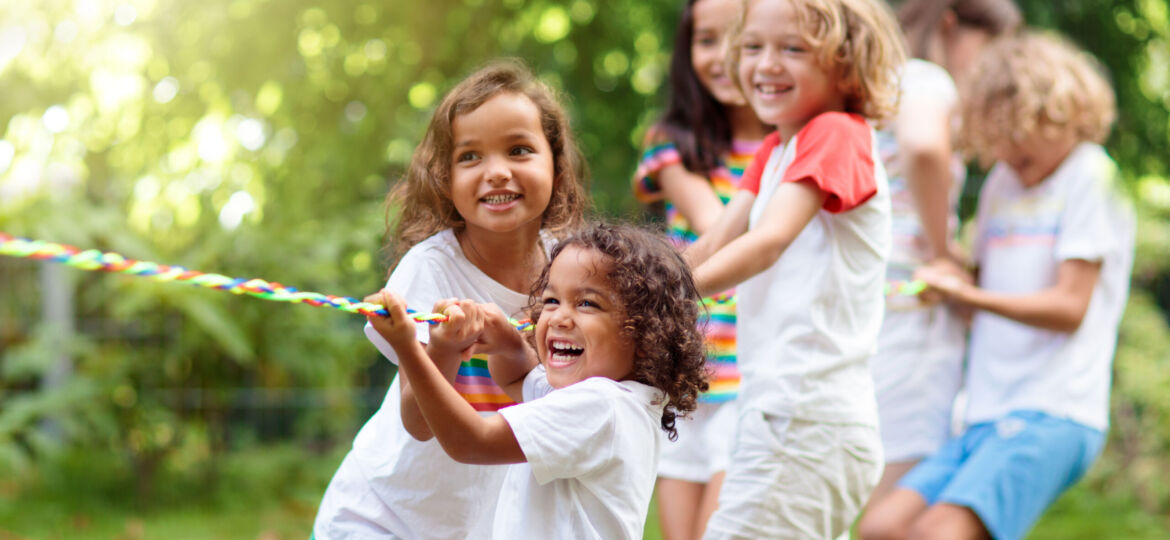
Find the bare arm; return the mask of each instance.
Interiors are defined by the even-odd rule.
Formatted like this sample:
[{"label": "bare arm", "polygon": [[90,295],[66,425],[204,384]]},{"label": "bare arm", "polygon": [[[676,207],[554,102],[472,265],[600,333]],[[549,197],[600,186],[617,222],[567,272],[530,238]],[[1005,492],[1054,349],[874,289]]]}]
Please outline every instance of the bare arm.
[{"label": "bare arm", "polygon": [[[418,407],[439,443],[452,459],[463,463],[484,464],[505,464],[525,462],[525,457],[510,427],[501,415],[483,418],[456,391],[427,354],[426,350],[414,337],[414,322],[406,314],[404,300],[392,293],[383,290],[377,302],[383,304],[391,314],[385,318],[370,318],[371,323],[394,348],[398,355],[400,369],[411,382]],[[453,318],[464,313],[457,304],[445,311]],[[432,342],[436,340],[436,330],[432,328]],[[463,324],[475,324],[465,320]]]},{"label": "bare arm", "polygon": [[523,402],[522,388],[525,377],[538,363],[536,353],[525,341],[521,333],[514,329],[503,313],[495,305],[480,305],[485,312],[484,331],[477,345],[477,350],[481,350],[488,354],[488,365],[493,381],[514,401],[518,403]]},{"label": "bare arm", "polygon": [[787,248],[816,214],[826,201],[828,195],[810,181],[784,183],[777,188],[768,203],[757,226],[739,236],[713,254],[694,270],[695,281],[701,294],[708,295],[729,289],[765,270],[777,261]]},{"label": "bare arm", "polygon": [[708,179],[690,171],[680,164],[673,164],[663,168],[658,174],[658,181],[665,196],[687,221],[694,232],[699,235],[704,234],[715,223],[723,209],[723,205]]},{"label": "bare arm", "polygon": [[[419,408],[408,377],[400,369],[400,416],[406,431],[416,440],[423,441],[431,439],[433,435]],[[460,364],[470,358],[471,352],[471,347],[454,346],[445,342],[430,342],[424,346],[428,355],[450,383],[454,383]],[[452,299],[438,301],[432,310],[436,313],[443,313],[450,305],[461,305],[465,307],[472,303],[466,300],[458,304]],[[463,340],[467,342],[467,336],[463,336]]]},{"label": "bare arm", "polygon": [[895,128],[899,150],[902,154],[906,168],[906,178],[928,246],[930,260],[945,257],[953,259],[948,246],[948,221],[950,205],[950,190],[954,180],[951,168],[952,153],[950,120],[951,108],[943,103],[925,100],[910,107],[902,107],[898,115]]},{"label": "bare arm", "polygon": [[702,264],[713,254],[747,231],[749,222],[751,208],[755,200],[755,194],[749,191],[741,190],[736,193],[720,213],[717,220],[711,226],[696,242],[687,247],[684,252],[684,256],[691,267],[695,268]]},{"label": "bare arm", "polygon": [[1073,332],[1078,329],[1084,317],[1100,274],[1101,263],[1077,259],[1070,259],[1061,262],[1058,267],[1055,286],[1031,293],[1021,294],[1009,294],[987,291],[965,282],[953,274],[941,271],[929,266],[919,270],[915,276],[956,301],[1030,326],[1061,332]]}]

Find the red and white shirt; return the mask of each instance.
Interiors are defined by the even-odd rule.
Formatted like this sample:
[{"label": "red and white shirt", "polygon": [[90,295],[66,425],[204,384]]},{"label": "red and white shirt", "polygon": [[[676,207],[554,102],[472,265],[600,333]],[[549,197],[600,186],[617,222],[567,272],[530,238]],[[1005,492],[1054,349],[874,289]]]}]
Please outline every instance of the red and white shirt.
[{"label": "red and white shirt", "polygon": [[740,185],[758,195],[750,211],[749,229],[757,227],[771,197],[781,183],[811,181],[828,195],[826,203],[774,264],[738,287],[739,317],[739,356],[742,374],[741,405],[783,416],[818,421],[876,423],[877,417],[868,359],[873,354],[884,311],[883,286],[891,240],[890,203],[886,175],[877,153],[873,130],[861,115],[833,112],[816,116],[789,141],[780,141],[778,133],[767,137]]}]

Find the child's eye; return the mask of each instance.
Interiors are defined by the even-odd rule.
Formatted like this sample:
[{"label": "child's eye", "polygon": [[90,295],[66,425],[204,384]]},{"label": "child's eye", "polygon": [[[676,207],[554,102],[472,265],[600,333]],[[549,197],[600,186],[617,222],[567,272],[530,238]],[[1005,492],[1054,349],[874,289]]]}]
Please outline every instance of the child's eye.
[{"label": "child's eye", "polygon": [[478,154],[472,151],[468,151],[462,153],[457,156],[457,162],[463,162],[472,161],[478,158]]},{"label": "child's eye", "polygon": [[796,53],[802,53],[807,52],[807,48],[801,45],[789,45],[784,48],[785,52]]},{"label": "child's eye", "polygon": [[757,52],[762,49],[762,45],[758,43],[754,42],[744,42],[740,48],[745,52]]},{"label": "child's eye", "polygon": [[579,307],[585,307],[589,308],[600,309],[600,305],[592,300],[581,300],[577,303]]},{"label": "child's eye", "polygon": [[535,153],[535,150],[533,148],[526,146],[518,146],[511,149],[511,155],[515,156],[531,154]]},{"label": "child's eye", "polygon": [[559,301],[555,298],[551,297],[546,297],[542,299],[542,305],[546,306],[559,305]]},{"label": "child's eye", "polygon": [[695,40],[696,44],[703,47],[712,47],[718,44],[718,40],[714,37],[702,37]]}]

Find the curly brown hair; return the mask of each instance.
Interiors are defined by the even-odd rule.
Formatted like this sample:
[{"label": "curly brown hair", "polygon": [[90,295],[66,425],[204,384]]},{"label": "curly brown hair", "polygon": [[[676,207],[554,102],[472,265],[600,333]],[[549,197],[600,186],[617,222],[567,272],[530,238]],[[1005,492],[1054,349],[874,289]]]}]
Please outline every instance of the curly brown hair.
[{"label": "curly brown hair", "polygon": [[[597,223],[593,224],[561,241],[551,252],[549,262],[533,289],[527,313],[533,321],[538,319],[543,307],[541,299],[548,282],[552,262],[565,249],[572,246],[595,250],[610,260],[609,282],[623,305],[623,334],[633,340],[635,346],[633,368],[630,379],[662,390],[669,397],[661,419],[661,426],[671,440],[677,439],[676,419],[696,409],[698,395],[708,389],[703,336],[697,322],[700,298],[689,268],[679,253],[661,237],[633,226]],[[534,333],[529,333],[530,344],[535,347]]]},{"label": "curly brown hair", "polygon": [[[541,81],[518,59],[496,60],[473,73],[449,91],[435,110],[424,136],[414,153],[404,177],[386,198],[388,247],[392,247],[394,261],[419,242],[449,227],[459,230],[466,225],[450,198],[451,165],[454,145],[453,122],[457,116],[471,112],[493,97],[502,93],[516,93],[527,97],[539,108],[541,127],[553,153],[554,179],[552,195],[542,218],[542,228],[559,237],[582,225],[589,202],[587,195],[587,173],[584,160],[570,129],[569,118],[556,92]],[[396,208],[399,212],[395,220],[388,218]]]}]

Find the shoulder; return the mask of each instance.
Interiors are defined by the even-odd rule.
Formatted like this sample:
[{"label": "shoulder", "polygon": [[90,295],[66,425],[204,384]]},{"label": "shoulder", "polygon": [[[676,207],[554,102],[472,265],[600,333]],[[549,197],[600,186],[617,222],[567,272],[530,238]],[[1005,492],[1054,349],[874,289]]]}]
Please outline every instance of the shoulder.
[{"label": "shoulder", "polygon": [[811,119],[795,136],[798,146],[803,144],[814,143],[864,142],[869,147],[872,129],[866,119],[858,114],[839,112],[825,112]]},{"label": "shoulder", "polygon": [[676,146],[673,139],[665,128],[659,124],[655,124],[649,128],[643,138],[642,143],[644,153],[650,153],[664,149],[672,149]]},{"label": "shoulder", "polygon": [[452,229],[445,229],[425,239],[409,249],[403,256],[398,265],[399,269],[405,265],[426,265],[445,262],[449,264],[454,264],[461,259],[458,242]]},{"label": "shoulder", "polygon": [[952,101],[957,99],[957,89],[953,79],[947,71],[939,65],[920,59],[911,59],[906,63],[902,75],[901,89],[904,94],[912,94],[916,96],[929,96],[942,98]]}]

